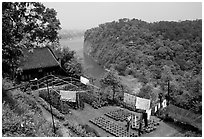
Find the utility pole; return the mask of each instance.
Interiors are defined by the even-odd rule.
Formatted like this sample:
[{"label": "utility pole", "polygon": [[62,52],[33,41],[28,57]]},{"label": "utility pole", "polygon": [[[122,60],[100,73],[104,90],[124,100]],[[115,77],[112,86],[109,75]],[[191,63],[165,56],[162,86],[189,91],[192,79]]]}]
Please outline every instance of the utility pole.
[{"label": "utility pole", "polygon": [[168,79],[168,100],[167,105],[169,105],[170,101],[170,81]]},{"label": "utility pole", "polygon": [[47,80],[47,87],[48,95],[50,103],[50,110],[51,112],[53,125],[54,133],[56,133],[54,122],[54,119],[52,111],[52,107],[51,102],[52,104],[49,92],[48,79]]}]

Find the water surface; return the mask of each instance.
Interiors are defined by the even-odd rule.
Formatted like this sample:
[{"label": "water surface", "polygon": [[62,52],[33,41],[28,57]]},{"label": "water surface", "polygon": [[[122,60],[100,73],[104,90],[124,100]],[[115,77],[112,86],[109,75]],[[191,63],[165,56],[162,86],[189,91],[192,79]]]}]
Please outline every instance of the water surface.
[{"label": "water surface", "polygon": [[83,45],[84,41],[83,38],[77,38],[70,40],[66,39],[65,41],[65,39],[61,39],[60,42],[61,46],[64,47],[68,47],[72,50],[76,51],[76,55],[84,60],[82,60],[83,69],[87,76],[97,78],[97,79],[103,75],[105,71],[102,66],[101,66],[94,61],[92,57],[88,56],[88,55],[83,53]]}]

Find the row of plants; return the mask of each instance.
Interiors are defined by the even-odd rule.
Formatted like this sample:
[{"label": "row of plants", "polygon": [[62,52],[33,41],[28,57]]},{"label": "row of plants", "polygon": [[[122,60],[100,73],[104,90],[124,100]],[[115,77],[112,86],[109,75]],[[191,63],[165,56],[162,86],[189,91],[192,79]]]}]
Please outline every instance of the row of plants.
[{"label": "row of plants", "polygon": [[137,137],[138,135],[138,133],[132,132],[127,132],[122,126],[115,123],[111,121],[106,118],[101,116],[102,117],[98,117],[90,120],[90,122],[91,122],[96,125],[108,132],[112,134],[117,137]]},{"label": "row of plants", "polygon": [[119,109],[117,110],[111,111],[107,113],[105,113],[105,115],[117,121],[119,121],[124,122],[122,121],[126,120],[127,117],[132,114],[132,113],[125,111],[121,109]]},{"label": "row of plants", "polygon": [[68,128],[70,129],[76,134],[81,137],[96,137],[97,135],[93,132],[87,132],[85,128],[83,128],[83,126],[75,122],[72,122],[67,120],[67,121],[64,122],[63,125]]}]

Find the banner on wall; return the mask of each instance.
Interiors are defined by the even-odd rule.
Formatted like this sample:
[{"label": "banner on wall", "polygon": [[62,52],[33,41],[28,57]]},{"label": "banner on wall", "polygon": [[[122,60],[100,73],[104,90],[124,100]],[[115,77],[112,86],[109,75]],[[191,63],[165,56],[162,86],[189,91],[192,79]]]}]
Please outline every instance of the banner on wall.
[{"label": "banner on wall", "polygon": [[70,91],[60,90],[60,97],[61,95],[60,100],[62,100],[72,102],[76,102],[76,93],[78,92],[74,91]]},{"label": "banner on wall", "polygon": [[135,99],[136,97],[130,94],[126,93],[124,93],[124,102],[131,105],[135,105]]},{"label": "banner on wall", "polygon": [[145,110],[149,110],[150,108],[150,99],[146,99],[138,97],[136,97],[136,108],[138,109]]}]

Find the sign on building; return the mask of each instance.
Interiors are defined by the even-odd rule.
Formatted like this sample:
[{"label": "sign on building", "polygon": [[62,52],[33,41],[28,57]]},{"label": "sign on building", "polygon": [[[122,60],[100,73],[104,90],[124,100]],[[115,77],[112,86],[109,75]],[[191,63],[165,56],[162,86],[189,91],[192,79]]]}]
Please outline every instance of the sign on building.
[{"label": "sign on building", "polygon": [[70,91],[60,90],[60,97],[61,95],[60,99],[66,101],[72,102],[76,102],[76,93],[78,92],[74,91]]},{"label": "sign on building", "polygon": [[89,84],[89,80],[87,78],[80,76],[80,80],[82,84],[83,82],[83,84],[88,85]]},{"label": "sign on building", "polygon": [[136,109],[147,110],[151,109],[150,108],[150,100],[149,99],[139,98],[141,97],[136,97]]},{"label": "sign on building", "polygon": [[132,95],[127,93],[124,93],[124,102],[131,105],[135,105],[135,96]]}]

